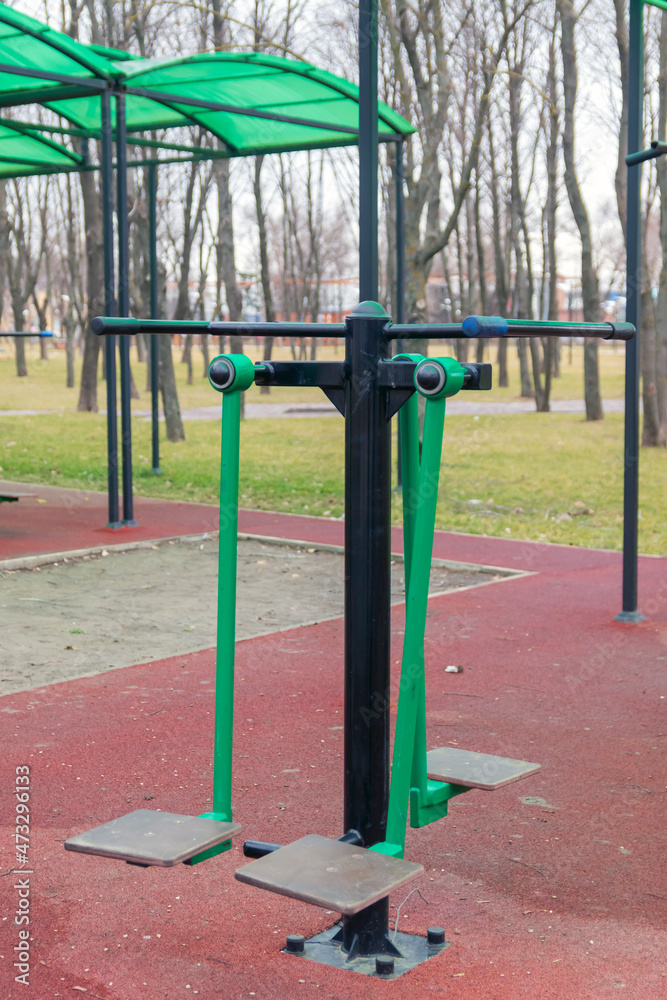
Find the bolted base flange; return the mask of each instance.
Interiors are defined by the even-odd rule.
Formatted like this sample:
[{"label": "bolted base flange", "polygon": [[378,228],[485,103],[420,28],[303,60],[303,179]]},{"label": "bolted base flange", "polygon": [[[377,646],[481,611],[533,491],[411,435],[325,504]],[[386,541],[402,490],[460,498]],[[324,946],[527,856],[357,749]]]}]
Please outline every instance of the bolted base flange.
[{"label": "bolted base flange", "polygon": [[385,980],[393,980],[441,952],[451,944],[445,940],[444,930],[440,928],[429,928],[427,938],[400,932],[390,932],[386,937],[378,953],[352,956],[342,948],[343,936],[341,923],[307,940],[298,935],[289,935],[283,953],[339,969],[346,969]]}]

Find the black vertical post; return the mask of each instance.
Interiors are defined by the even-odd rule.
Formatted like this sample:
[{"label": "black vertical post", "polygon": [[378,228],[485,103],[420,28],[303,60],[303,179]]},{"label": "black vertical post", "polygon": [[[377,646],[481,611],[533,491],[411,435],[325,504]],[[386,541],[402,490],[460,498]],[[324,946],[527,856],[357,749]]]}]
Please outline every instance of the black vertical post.
[{"label": "black vertical post", "polygon": [[[641,246],[641,164],[628,167],[626,240],[627,244],[626,319],[636,327],[636,337],[626,343],[625,380],[624,483],[623,559],[622,610],[616,618],[621,621],[640,622],[644,617],[638,610],[638,507],[639,453],[639,397],[641,297],[642,273]],[[628,154],[642,149],[643,136],[644,36],[643,27],[643,0],[630,0],[629,48]]]},{"label": "black vertical post", "polygon": [[359,49],[359,189],[360,251],[359,266],[360,300],[376,301],[378,297],[378,108],[377,81],[377,0],[360,0],[358,45]]},{"label": "black vertical post", "polygon": [[[377,302],[361,302],[350,317],[351,336],[347,338],[347,358],[350,369],[346,392],[345,465],[345,643],[344,826],[360,832],[367,847],[385,839],[389,785],[390,626],[390,511],[391,471],[390,424],[386,417],[386,392],[378,384],[378,360],[389,356],[389,343],[382,330],[389,318]],[[356,943],[367,953],[382,952],[388,924],[388,903],[386,899],[352,918],[343,918],[343,948],[350,952]]]},{"label": "black vertical post", "polygon": [[347,390],[345,459],[346,479],[345,573],[346,603],[345,668],[345,828],[358,830],[368,845],[383,840],[388,794],[388,733],[384,711],[373,713],[373,697],[377,702],[386,695],[388,684],[388,611],[389,549],[389,509],[390,483],[386,467],[390,438],[383,406],[383,394],[377,383],[377,360],[389,352],[382,328],[388,317],[376,302],[378,291],[377,187],[378,162],[377,33],[377,0],[360,0],[358,36],[359,78],[359,182],[360,244],[359,267],[361,303],[351,316],[351,336],[347,342],[347,357],[350,368]]},{"label": "black vertical post", "polygon": [[[349,369],[346,391],[345,468],[345,655],[344,826],[359,831],[368,847],[385,838],[389,790],[390,588],[390,527],[391,449],[390,425],[386,418],[386,392],[378,384],[379,359],[389,357],[389,343],[382,330],[389,318],[378,302],[378,260],[377,197],[378,191],[377,0],[359,0],[359,103],[360,303],[352,313],[346,353]],[[343,921],[343,949],[349,953],[370,954],[384,952],[388,921],[388,898]]]},{"label": "black vertical post", "polygon": [[[115,316],[113,229],[113,158],[110,93],[103,90],[101,97],[101,165],[104,277],[104,308],[108,316]],[[108,527],[117,528],[121,526],[119,515],[118,471],[117,395],[116,380],[116,339],[114,335],[105,336],[105,358],[107,414],[108,502]]]},{"label": "black vertical post", "polygon": [[[125,99],[124,95],[116,94],[116,149],[117,171],[117,222],[118,244],[118,316],[129,316],[129,241],[127,199],[127,161]],[[131,404],[130,339],[129,335],[121,335],[119,344],[121,391],[121,435],[123,502],[123,525],[134,526],[133,507],[131,429]]]},{"label": "black vertical post", "polygon": [[[153,320],[158,318],[158,283],[157,250],[157,163],[151,163],[148,168],[148,205],[150,284],[150,316]],[[159,413],[158,346],[156,333],[150,335],[151,407],[152,449],[152,473],[161,474],[159,462]]]}]

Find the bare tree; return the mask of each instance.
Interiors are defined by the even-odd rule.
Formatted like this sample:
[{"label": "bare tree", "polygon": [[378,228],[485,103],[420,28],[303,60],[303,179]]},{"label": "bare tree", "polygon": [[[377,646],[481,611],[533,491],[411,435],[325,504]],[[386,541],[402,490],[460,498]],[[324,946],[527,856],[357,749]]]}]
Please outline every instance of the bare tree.
[{"label": "bare tree", "polygon": [[[657,426],[654,441],[646,442],[664,447],[667,445],[667,164],[661,157],[657,162],[657,179],[660,192],[660,219],[661,265],[656,313],[656,406]],[[658,135],[662,137],[667,133],[667,15],[663,11],[661,18],[659,41],[659,100]]]},{"label": "bare tree", "polygon": [[[258,231],[260,266],[260,277],[263,296],[265,322],[274,322],[276,318],[270,274],[266,220],[262,196],[261,173],[264,157],[260,156],[255,158],[254,167],[253,190]],[[266,362],[271,359],[274,337],[265,337],[263,357]],[[260,393],[269,393],[271,388],[267,385],[261,385]]]},{"label": "bare tree", "polygon": [[[7,275],[15,330],[20,333],[24,328],[24,307],[34,293],[47,241],[47,196],[49,183],[48,178],[40,182],[37,193],[38,211],[34,213],[34,206],[30,204],[30,183],[16,180],[12,181],[9,214],[10,247],[7,257]],[[17,376],[27,376],[24,338],[18,336],[15,340]]]},{"label": "bare tree", "polygon": [[[573,0],[556,0],[557,11],[561,22],[561,51],[563,70],[564,116],[562,140],[565,184],[571,209],[579,232],[581,244],[581,267],[584,321],[599,322],[600,305],[598,277],[593,258],[593,243],[589,217],[578,179],[575,156],[575,108],[577,92],[577,59],[575,45],[575,29],[579,16],[575,11]],[[598,343],[595,338],[586,338],[584,344],[584,392],[587,420],[598,420],[604,418],[599,380]]]}]

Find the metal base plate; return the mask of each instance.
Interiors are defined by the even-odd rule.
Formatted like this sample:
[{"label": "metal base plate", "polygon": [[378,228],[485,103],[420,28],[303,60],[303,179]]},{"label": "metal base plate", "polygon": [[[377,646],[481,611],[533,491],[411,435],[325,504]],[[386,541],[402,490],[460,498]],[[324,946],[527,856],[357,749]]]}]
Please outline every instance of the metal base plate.
[{"label": "metal base plate", "polygon": [[429,778],[466,787],[493,790],[534,773],[540,769],[541,765],[524,761],[517,760],[450,747],[442,747],[427,752],[427,773]]},{"label": "metal base plate", "polygon": [[620,611],[615,617],[616,621],[632,623],[640,623],[645,620],[645,616],[638,610],[632,611]]},{"label": "metal base plate", "polygon": [[242,827],[237,823],[149,810],[137,810],[131,813],[65,841],[65,850],[117,859],[139,865],[173,866],[226,841],[241,831]]},{"label": "metal base plate", "polygon": [[350,959],[338,943],[333,940],[340,930],[339,924],[305,941],[305,952],[292,957],[310,960],[328,966],[341,969],[347,969],[370,976],[389,981],[397,978],[429,959],[441,953],[451,942],[435,946],[429,945],[424,937],[398,932],[389,932],[388,938],[401,955],[394,957],[394,972],[390,975],[379,975],[376,971],[375,956],[362,956]]},{"label": "metal base plate", "polygon": [[316,835],[308,835],[267,855],[236,871],[235,876],[240,881],[347,915],[355,914],[386,896],[394,889],[413,879],[423,870],[424,866]]}]

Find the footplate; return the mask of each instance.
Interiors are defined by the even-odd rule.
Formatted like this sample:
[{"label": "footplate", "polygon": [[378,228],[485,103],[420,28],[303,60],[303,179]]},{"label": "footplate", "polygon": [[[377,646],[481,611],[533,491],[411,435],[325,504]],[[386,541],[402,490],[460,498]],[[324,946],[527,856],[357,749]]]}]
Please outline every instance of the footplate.
[{"label": "footplate", "polygon": [[233,822],[225,822],[203,817],[181,815],[151,810],[138,810],[67,840],[64,845],[66,850],[122,860],[135,865],[171,867],[190,859],[223,843],[241,831],[241,825]]},{"label": "footplate", "polygon": [[440,747],[427,752],[427,775],[431,779],[471,788],[493,790],[534,773],[540,769],[541,765],[533,763],[450,747]]},{"label": "footplate", "polygon": [[388,895],[391,891],[416,877],[423,869],[422,865],[395,858],[317,835],[308,835],[295,842],[270,853],[236,871],[235,876],[240,881],[347,915],[355,914]]}]

